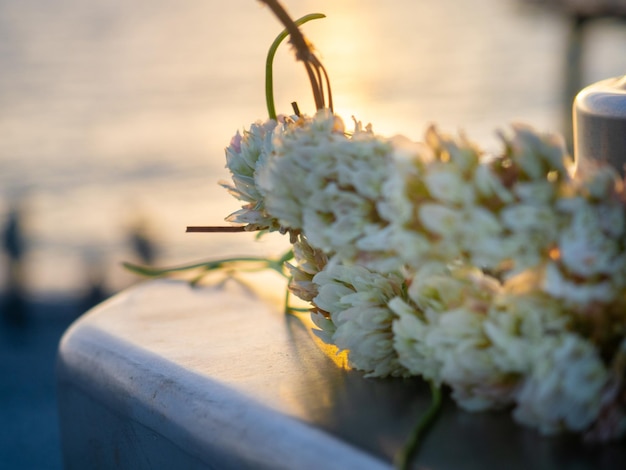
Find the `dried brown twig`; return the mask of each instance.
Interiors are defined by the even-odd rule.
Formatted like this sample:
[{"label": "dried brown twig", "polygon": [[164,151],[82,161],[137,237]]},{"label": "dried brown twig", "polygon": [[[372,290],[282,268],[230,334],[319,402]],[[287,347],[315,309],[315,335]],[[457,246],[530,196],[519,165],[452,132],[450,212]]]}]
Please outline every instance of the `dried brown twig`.
[{"label": "dried brown twig", "polygon": [[[305,37],[285,9],[278,0],[258,0],[262,3],[269,7],[275,15],[288,31],[290,36],[290,42],[296,50],[296,59],[303,62],[311,84],[315,105],[318,110],[326,108],[332,111],[333,107],[332,96],[328,74],[326,70],[318,58],[314,54],[312,45]],[[324,88],[326,88],[328,100],[327,105]]]}]

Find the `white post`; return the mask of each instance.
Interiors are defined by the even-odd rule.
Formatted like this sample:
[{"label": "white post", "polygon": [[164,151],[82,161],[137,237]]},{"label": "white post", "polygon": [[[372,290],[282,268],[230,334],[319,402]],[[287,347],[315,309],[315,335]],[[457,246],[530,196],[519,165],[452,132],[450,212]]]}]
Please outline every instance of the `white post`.
[{"label": "white post", "polygon": [[584,168],[586,162],[595,160],[611,163],[623,176],[626,169],[626,76],[600,81],[585,88],[577,95],[573,107],[574,135],[574,152],[577,169]]}]

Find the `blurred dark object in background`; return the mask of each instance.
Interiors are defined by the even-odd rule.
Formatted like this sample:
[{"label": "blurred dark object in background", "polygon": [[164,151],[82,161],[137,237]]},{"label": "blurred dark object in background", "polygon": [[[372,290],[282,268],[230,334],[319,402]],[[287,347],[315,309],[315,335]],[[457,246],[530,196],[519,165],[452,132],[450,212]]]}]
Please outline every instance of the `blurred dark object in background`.
[{"label": "blurred dark object in background", "polygon": [[103,261],[100,255],[95,252],[90,252],[85,255],[85,266],[86,290],[77,303],[77,305],[80,311],[79,314],[82,314],[103,301],[112,294],[106,286],[105,279],[105,270]]},{"label": "blurred dark object in background", "polygon": [[[86,250],[83,255],[82,275],[85,282],[84,289],[70,295],[29,295],[26,256],[33,247],[28,241],[25,206],[18,202],[11,205],[1,232],[3,257],[5,261],[5,282],[0,293],[0,373],[4,379],[0,381],[0,449],[0,469],[23,469],[62,470],[62,464],[56,404],[56,393],[54,373],[57,347],[64,332],[74,320],[112,294],[106,280],[106,260],[98,249]],[[128,229],[126,242],[135,258],[146,264],[154,264],[157,258],[157,246],[152,237],[146,217],[138,217]]]},{"label": "blurred dark object in background", "polygon": [[545,6],[557,9],[569,14],[584,16],[598,16],[602,15],[607,16],[622,15],[626,15],[626,0],[523,0],[524,2],[534,4]]},{"label": "blurred dark object in background", "polygon": [[7,283],[4,294],[1,300],[1,312],[3,321],[12,325],[24,325],[27,319],[26,311],[24,285],[23,260],[24,254],[26,250],[26,243],[22,228],[22,212],[18,204],[13,204],[8,214],[7,221],[2,234],[2,240],[3,246],[7,259]]},{"label": "blurred dark object in background", "polygon": [[149,222],[144,218],[139,215],[130,230],[129,237],[129,244],[133,252],[144,265],[154,265],[157,255],[157,251],[156,244],[151,233],[151,228]]},{"label": "blurred dark object in background", "polygon": [[575,98],[579,91],[586,85],[583,80],[584,66],[585,43],[587,39],[587,30],[590,23],[599,19],[614,19],[620,21],[626,21],[626,0],[520,0],[524,3],[541,6],[568,17],[570,25],[567,41],[564,68],[563,103],[564,103],[563,120],[564,135],[571,151],[573,151],[573,139],[572,106]]}]

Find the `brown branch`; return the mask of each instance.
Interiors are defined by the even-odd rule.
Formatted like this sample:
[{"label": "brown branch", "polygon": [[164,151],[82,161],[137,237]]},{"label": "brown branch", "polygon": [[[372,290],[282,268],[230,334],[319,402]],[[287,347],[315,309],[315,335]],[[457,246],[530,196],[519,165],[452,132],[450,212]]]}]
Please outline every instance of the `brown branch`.
[{"label": "brown branch", "polygon": [[245,227],[243,226],[189,226],[185,229],[187,233],[224,233],[245,232]]},{"label": "brown branch", "polygon": [[309,60],[303,62],[310,81],[314,97],[314,101],[317,109],[323,109],[325,105],[324,104],[323,94],[320,89],[320,86],[317,80],[317,76],[316,74],[317,70]]},{"label": "brown branch", "polygon": [[329,104],[328,108],[332,111],[332,97],[327,72],[319,60],[314,54],[311,45],[302,34],[298,27],[278,0],[258,0],[262,3],[269,7],[279,20],[286,28],[290,36],[290,41],[296,50],[296,59],[303,62],[310,81],[316,107],[318,110],[326,108],[322,79],[322,74],[326,79],[327,90],[328,92]]},{"label": "brown branch", "polygon": [[[319,66],[319,70],[320,68],[323,74],[326,79],[326,85],[328,97],[328,103],[327,108],[333,113],[334,111],[332,95],[332,93],[330,85],[330,81],[328,77],[328,74],[325,68],[318,60]],[[319,85],[322,86],[324,85]],[[323,95],[323,90],[322,93]]]},{"label": "brown branch", "polygon": [[308,62],[312,53],[310,47],[298,27],[281,4],[276,0],[258,0],[260,1],[268,6],[280,21],[286,28],[290,36],[290,41],[296,49],[296,59]]}]

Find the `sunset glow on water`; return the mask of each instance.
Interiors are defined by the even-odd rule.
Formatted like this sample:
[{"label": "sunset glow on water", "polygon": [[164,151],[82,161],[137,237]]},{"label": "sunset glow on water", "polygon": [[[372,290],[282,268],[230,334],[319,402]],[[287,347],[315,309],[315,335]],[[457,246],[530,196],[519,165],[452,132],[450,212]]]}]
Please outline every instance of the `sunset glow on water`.
[{"label": "sunset glow on water", "polygon": [[[263,79],[266,50],[282,28],[269,11],[253,0],[138,1],[26,0],[0,3],[0,223],[19,200],[29,247],[26,266],[30,289],[39,293],[83,289],[87,267],[99,265],[111,290],[122,287],[135,278],[122,271],[118,263],[134,257],[127,240],[129,231],[142,220],[148,224],[158,248],[160,264],[172,264],[225,255],[281,251],[282,243],[276,235],[260,245],[247,235],[185,235],[185,225],[220,224],[238,205],[217,183],[226,177],[223,150],[236,130],[266,116]],[[375,131],[385,135],[400,133],[418,141],[431,121],[449,133],[461,129],[486,148],[496,143],[493,130],[513,121],[526,121],[543,130],[562,130],[561,80],[568,23],[564,18],[511,1],[496,0],[417,2],[410,0],[284,1],[293,18],[317,11],[328,15],[303,27],[330,74],[337,113],[350,123],[351,116],[373,125]],[[585,79],[587,83],[626,72],[626,58],[620,51],[626,37],[626,27],[604,22],[591,31]],[[314,107],[303,67],[295,62],[288,46],[280,48],[275,65],[277,110],[289,114],[293,100],[309,115]]]}]

